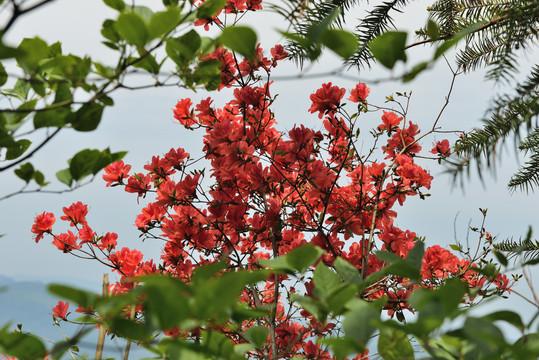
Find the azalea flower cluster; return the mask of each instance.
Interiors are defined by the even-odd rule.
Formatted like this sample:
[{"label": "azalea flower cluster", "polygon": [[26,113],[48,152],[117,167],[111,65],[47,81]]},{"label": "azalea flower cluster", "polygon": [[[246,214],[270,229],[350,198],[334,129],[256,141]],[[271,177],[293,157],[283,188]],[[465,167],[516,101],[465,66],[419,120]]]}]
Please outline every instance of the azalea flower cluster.
[{"label": "azalea flower cluster", "polygon": [[[190,283],[194,269],[226,258],[229,271],[264,268],[260,260],[284,255],[308,242],[326,251],[321,260],[330,268],[339,256],[355,267],[363,279],[388,265],[374,254],[376,250],[386,250],[404,259],[419,240],[416,233],[395,226],[397,204],[402,206],[408,198],[431,188],[433,177],[415,161],[422,150],[418,125],[406,120],[406,113],[388,109],[371,125],[375,146],[362,155],[355,145],[361,137],[360,126],[372,122],[368,99],[370,89],[361,82],[349,91],[327,82],[310,96],[313,129],[301,124],[286,132],[278,130],[274,114],[270,108],[275,99],[270,92],[271,82],[259,84],[253,72],[262,70],[269,77],[272,68],[286,56],[281,46],[273,48],[268,59],[259,48],[256,58],[239,62],[225,49],[220,48],[211,55],[223,62],[222,88],[235,86],[231,101],[218,109],[210,97],[194,104],[190,98],[181,99],[173,110],[173,117],[184,127],[203,131],[203,156],[209,167],[210,187],[203,186],[207,171],[194,167],[201,163],[182,148],[173,148],[163,156],[154,156],[141,172],[131,172],[131,166],[120,161],[107,166],[103,178],[108,186],[122,186],[128,192],[150,200],[135,220],[135,226],[148,238],[164,240],[161,259],[145,261],[142,252],[127,248],[117,249],[118,236],[111,232],[99,237],[86,222],[87,206],[79,202],[63,209],[62,218],[74,229],[57,235],[53,232],[54,214],[45,212],[37,216],[32,230],[38,242],[46,234],[52,235],[54,246],[66,253],[75,252],[101,261],[120,275],[120,280],[110,288],[113,293],[127,292],[136,284],[125,280],[144,274],[164,273]],[[330,360],[333,356],[315,340],[335,334],[339,325],[336,318],[320,324],[307,310],[296,310],[289,294],[300,293],[315,298],[311,270],[291,287],[291,278],[285,275],[270,277],[265,284],[244,291],[239,300],[253,307],[275,304],[273,317],[278,358],[304,357]],[[471,287],[481,289],[483,293],[508,291],[507,277],[488,278],[474,271],[474,259],[460,259],[449,251],[435,245],[427,248],[423,261],[420,284],[395,276],[386,276],[360,294],[363,299],[372,300],[387,297],[387,313],[401,315],[409,307],[406,300],[411,292],[418,287],[435,288],[448,277],[460,277]],[[343,99],[348,91],[350,102],[357,104],[358,113],[348,116]],[[167,335],[195,338],[197,333],[171,329]],[[251,358],[262,358],[269,353],[269,336],[268,346],[250,352]],[[436,153],[445,156],[448,152],[448,141],[435,145]],[[68,313],[65,304],[55,309],[55,316],[62,318]],[[241,337],[227,333],[237,344],[244,341]],[[367,353],[355,355],[354,359],[368,359]],[[242,327],[246,329],[256,324],[248,320]]]}]

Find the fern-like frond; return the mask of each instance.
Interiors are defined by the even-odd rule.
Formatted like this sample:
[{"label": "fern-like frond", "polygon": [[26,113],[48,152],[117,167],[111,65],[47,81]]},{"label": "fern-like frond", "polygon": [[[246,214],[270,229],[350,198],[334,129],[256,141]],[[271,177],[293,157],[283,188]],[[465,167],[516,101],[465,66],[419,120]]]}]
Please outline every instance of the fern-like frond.
[{"label": "fern-like frond", "polygon": [[499,251],[508,252],[508,258],[515,258],[519,255],[523,255],[523,260],[529,262],[536,262],[539,258],[539,241],[535,240],[532,240],[532,232],[530,227],[525,238],[519,238],[518,241],[514,241],[513,238],[509,238],[499,243],[493,244],[494,248]]},{"label": "fern-like frond", "polygon": [[[472,160],[476,163],[480,176],[484,161],[486,161],[486,166],[490,167],[495,164],[497,149],[512,135],[519,142],[522,129],[529,134],[533,132],[539,115],[539,65],[535,65],[527,79],[516,87],[516,94],[499,96],[490,110],[490,116],[483,120],[483,127],[470,132],[456,143],[455,149],[458,156],[465,159]],[[449,170],[455,177],[462,173],[463,167],[455,167]]]},{"label": "fern-like frond", "polygon": [[372,55],[368,46],[371,41],[377,36],[394,27],[392,15],[393,12],[401,12],[401,9],[409,3],[409,0],[392,0],[384,2],[368,12],[366,16],[362,19],[360,23],[356,28],[356,32],[359,42],[358,50],[356,52],[346,63],[350,66],[354,66],[360,68],[370,67],[372,60]]}]

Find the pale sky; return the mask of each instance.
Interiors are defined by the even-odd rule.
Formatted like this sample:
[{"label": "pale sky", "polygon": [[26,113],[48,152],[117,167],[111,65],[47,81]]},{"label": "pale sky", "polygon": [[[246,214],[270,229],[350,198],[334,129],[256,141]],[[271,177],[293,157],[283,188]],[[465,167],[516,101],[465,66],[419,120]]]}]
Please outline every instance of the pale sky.
[{"label": "pale sky", "polygon": [[[119,245],[139,249],[148,257],[159,259],[161,244],[140,241],[133,221],[144,203],[137,205],[136,197],[117,188],[107,188],[99,176],[93,183],[74,192],[60,195],[42,194],[21,195],[0,202],[0,233],[6,235],[0,238],[0,274],[17,279],[31,278],[51,282],[68,282],[97,288],[105,268],[97,263],[80,260],[60,252],[46,238],[38,244],[34,243],[30,230],[34,217],[44,211],[54,212],[59,220],[61,208],[79,200],[89,205],[88,222],[97,233],[115,232],[119,233]],[[208,96],[214,97],[217,106],[221,106],[230,98],[231,91],[208,94],[203,92],[195,94],[179,87],[132,92],[119,91],[113,95],[115,106],[107,109],[98,130],[88,133],[79,133],[69,130],[64,131],[33,158],[31,162],[51,180],[50,190],[65,188],[55,180],[55,172],[68,166],[66,160],[83,148],[103,149],[110,146],[112,151],[130,151],[124,159],[137,171],[154,155],[162,155],[172,147],[183,147],[193,155],[201,150],[201,137],[174,123],[171,110],[181,97],[191,97],[194,103]],[[465,243],[468,224],[479,226],[482,219],[478,208],[489,208],[486,229],[501,239],[525,235],[529,225],[537,227],[537,195],[517,193],[511,196],[505,187],[518,162],[509,145],[494,179],[487,172],[484,187],[475,176],[465,182],[465,193],[458,186],[453,189],[450,179],[435,162],[423,163],[435,177],[431,191],[432,196],[423,201],[418,198],[409,198],[402,208],[397,207],[396,225],[427,237],[427,245],[439,244],[445,247],[455,242],[454,222],[458,239]],[[115,60],[109,49],[100,44],[99,31],[103,18],[115,15],[99,1],[59,0],[45,8],[18,21],[7,37],[7,43],[16,44],[24,37],[39,36],[49,42],[62,40],[63,50],[80,56],[87,54],[106,63]],[[414,91],[408,118],[427,130],[443,105],[452,76],[445,62],[439,61],[434,68],[411,83],[405,84],[392,82],[370,85],[368,80],[388,77],[389,73],[376,67],[361,74],[360,80],[372,88],[369,101],[381,104],[386,96],[398,91]],[[280,130],[291,129],[295,123],[321,128],[319,117],[306,111],[310,107],[309,95],[327,81],[351,90],[356,81],[334,77],[329,78],[282,80],[275,81],[271,92],[279,95],[274,107]],[[484,80],[481,73],[458,76],[449,105],[440,122],[444,130],[468,130],[481,125],[478,121],[483,114],[494,92],[500,90]],[[263,47],[268,50],[280,39],[273,27],[282,25],[267,13],[257,13],[249,19],[257,31]],[[413,12],[408,12],[396,22],[399,28],[410,31],[409,42],[413,35],[411,23],[419,22],[424,16],[425,2],[416,2]],[[0,197],[21,187],[23,183],[9,171],[0,175],[2,185]],[[332,55],[326,55],[309,72],[320,73],[339,67],[338,59]],[[410,51],[411,65],[430,56],[432,48],[416,49]],[[278,66],[274,76],[291,76],[300,72],[293,64]],[[381,113],[365,115],[366,128],[380,124]],[[522,302],[512,298],[510,307],[507,301],[500,305],[525,313],[531,311],[523,306],[513,306]],[[439,133],[422,142],[423,147],[430,150],[433,142],[445,138]],[[56,227],[60,231],[68,229],[58,220]],[[470,242],[476,245],[477,236],[470,235]],[[539,277],[539,271],[534,267],[535,277]]]}]

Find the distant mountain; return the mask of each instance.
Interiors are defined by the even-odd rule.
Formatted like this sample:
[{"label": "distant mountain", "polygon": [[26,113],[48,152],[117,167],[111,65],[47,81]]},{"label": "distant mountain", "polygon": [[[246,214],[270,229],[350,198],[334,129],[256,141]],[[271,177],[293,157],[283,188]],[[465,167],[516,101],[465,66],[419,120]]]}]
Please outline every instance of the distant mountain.
[{"label": "distant mountain", "polygon": [[[79,331],[80,326],[61,322],[61,329],[53,323],[52,309],[57,303],[59,299],[48,293],[46,284],[40,281],[17,281],[6,276],[0,275],[0,328],[10,322],[10,329],[16,330],[18,324],[22,324],[22,331],[32,333],[53,341],[61,341],[65,335],[71,337]],[[111,341],[107,339],[105,343],[105,357],[111,358],[122,359],[124,343],[118,340]],[[90,355],[94,353],[97,339],[97,331],[85,336],[79,346],[82,354]],[[137,359],[150,354],[146,350],[133,348],[129,359]],[[74,312],[76,307],[72,306],[69,310]]]}]

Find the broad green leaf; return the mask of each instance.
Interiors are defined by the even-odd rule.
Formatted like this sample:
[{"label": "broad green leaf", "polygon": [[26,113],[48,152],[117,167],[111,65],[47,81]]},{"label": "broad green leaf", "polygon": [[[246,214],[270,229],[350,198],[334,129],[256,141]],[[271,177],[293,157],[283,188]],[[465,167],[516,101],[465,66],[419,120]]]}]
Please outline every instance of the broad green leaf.
[{"label": "broad green leaf", "polygon": [[34,110],[37,103],[38,99],[35,99],[24,102],[16,109],[20,111],[16,113],[6,114],[7,124],[12,125],[19,125],[23,119],[27,117]]},{"label": "broad green leaf", "polygon": [[58,103],[72,100],[73,95],[72,94],[69,82],[59,82],[54,86],[55,88],[55,95],[54,104]]},{"label": "broad green leaf", "polygon": [[179,10],[176,8],[171,8],[167,10],[162,12],[158,12],[154,14],[149,24],[149,33],[150,39],[158,38],[170,32],[179,25],[180,17]]},{"label": "broad green leaf", "polygon": [[136,279],[145,282],[141,289],[143,295],[145,306],[144,305],[145,319],[157,330],[167,330],[175,326],[179,326],[182,321],[188,318],[190,314],[188,299],[190,290],[181,279],[166,276],[152,275]]},{"label": "broad green leaf", "polygon": [[403,259],[394,253],[386,251],[377,251],[375,254],[378,259],[389,264],[401,261]]},{"label": "broad green leaf", "polygon": [[21,139],[16,142],[16,146],[10,147],[7,149],[6,156],[6,160],[12,160],[17,158],[23,154],[28,148],[31,144],[31,141],[26,139]]},{"label": "broad green leaf", "polygon": [[384,360],[391,360],[414,359],[414,351],[406,333],[392,328],[384,328],[380,333],[378,340],[378,352]]},{"label": "broad green leaf", "polygon": [[438,26],[435,21],[434,21],[430,19],[429,18],[426,29],[427,30],[427,34],[431,40],[438,40],[440,36],[440,30]]},{"label": "broad green leaf", "polygon": [[477,345],[477,347],[481,349],[481,353],[487,358],[492,358],[489,356],[499,355],[507,344],[505,341],[503,334],[499,328],[495,326],[492,322],[486,319],[468,317],[463,327],[463,332],[466,338]]},{"label": "broad green leaf", "polygon": [[330,346],[333,352],[338,360],[343,360],[348,356],[354,353],[362,352],[362,349],[358,345],[352,338],[348,337],[333,337],[331,338],[323,338],[319,340],[319,343]]},{"label": "broad green leaf", "polygon": [[23,39],[17,48],[20,52],[16,57],[17,61],[26,73],[32,73],[36,71],[39,67],[39,62],[44,59],[48,57],[49,51],[47,43],[40,38],[36,37],[37,38],[27,38]]},{"label": "broad green leaf", "polygon": [[355,340],[362,349],[364,349],[371,336],[376,330],[374,323],[379,317],[379,313],[370,305],[366,301],[355,299],[352,310],[345,314],[342,327],[346,335],[347,336]]},{"label": "broad green leaf", "polygon": [[197,12],[197,18],[200,19],[207,19],[211,18],[217,14],[221,9],[223,9],[227,2],[227,0],[208,0],[203,3],[199,8]]},{"label": "broad green leaf", "polygon": [[295,249],[286,255],[287,263],[294,269],[301,273],[305,271],[312,265],[325,253],[324,250],[319,247],[310,244],[306,244]]},{"label": "broad green leaf", "polygon": [[122,0],[103,0],[106,5],[116,10],[121,11],[124,9],[125,5],[124,1]]},{"label": "broad green leaf", "polygon": [[320,302],[310,297],[306,296],[302,296],[296,293],[291,294],[291,299],[295,302],[299,303],[304,309],[312,315],[319,321],[325,321],[325,317],[327,316],[326,311],[322,311],[323,307]]},{"label": "broad green leaf", "polygon": [[494,254],[501,265],[506,266],[508,265],[508,261],[506,257],[500,252],[495,250],[494,253]]},{"label": "broad green leaf", "polygon": [[340,277],[336,273],[332,271],[321,261],[317,266],[313,273],[314,293],[319,299],[324,299],[331,295],[334,290],[342,284]]},{"label": "broad green leaf", "polygon": [[353,55],[357,49],[358,45],[357,37],[353,34],[347,31],[340,29],[328,29],[321,33],[320,38],[320,42],[325,46],[340,56],[344,59],[346,59]]},{"label": "broad green leaf", "polygon": [[29,163],[22,164],[18,169],[14,170],[15,174],[20,178],[23,180],[28,183],[31,180],[35,170],[32,164],[28,162]]},{"label": "broad green leaf", "polygon": [[398,60],[405,62],[407,58],[405,52],[407,32],[389,31],[378,36],[370,42],[369,47],[373,55],[381,64],[387,68],[392,69]]},{"label": "broad green leaf", "polygon": [[57,172],[56,175],[57,179],[68,186],[71,187],[71,186],[73,182],[73,178],[71,175],[69,168],[68,169],[64,169]]},{"label": "broad green leaf", "polygon": [[218,60],[209,60],[201,63],[195,71],[191,78],[187,79],[187,82],[191,81],[197,84],[204,84],[207,90],[209,91],[217,89],[221,81],[221,72],[220,68],[221,64]]},{"label": "broad green leaf", "polygon": [[0,59],[5,59],[17,57],[17,56],[21,55],[21,51],[15,48],[9,47],[11,46],[7,46],[0,40]]},{"label": "broad green leaf", "polygon": [[94,102],[94,103],[85,104],[74,113],[71,113],[68,117],[68,122],[72,124],[73,128],[78,131],[92,131],[96,129],[100,122],[102,117],[104,106]]},{"label": "broad green leaf", "polygon": [[101,156],[101,152],[98,150],[85,149],[77,153],[71,160],[69,168],[72,178],[77,181],[83,178],[88,175],[92,174],[95,164],[100,160]]},{"label": "broad green leaf", "polygon": [[254,326],[245,331],[245,338],[250,342],[256,347],[258,348],[263,346],[266,344],[269,332],[267,328],[262,326]]},{"label": "broad green leaf", "polygon": [[504,321],[514,326],[521,331],[525,330],[525,325],[522,319],[518,313],[512,311],[506,310],[503,310],[491,313],[482,318],[489,321]]},{"label": "broad green leaf", "polygon": [[0,353],[11,357],[16,357],[20,359],[26,359],[31,360],[44,358],[46,354],[46,348],[42,342],[34,336],[20,332],[9,332],[6,325],[4,328],[0,330]]},{"label": "broad green leaf", "polygon": [[116,43],[121,40],[121,36],[116,28],[116,22],[110,19],[108,19],[104,21],[102,26],[101,33],[105,38],[109,40],[113,43]]},{"label": "broad green leaf", "polygon": [[132,6],[128,7],[127,11],[132,11],[132,13],[139,15],[141,19],[145,22],[146,25],[150,25],[149,24],[154,15],[153,11],[148,7],[147,6],[143,6],[135,5],[136,6]]},{"label": "broad green leaf", "polygon": [[40,186],[45,186],[49,184],[49,182],[45,182],[45,180],[44,176],[42,172],[38,170],[36,170],[33,175],[33,180]]},{"label": "broad green leaf", "polygon": [[116,22],[116,27],[120,35],[129,43],[138,47],[143,47],[147,42],[149,38],[148,30],[144,21],[140,16],[134,13],[122,13]]},{"label": "broad green leaf", "polygon": [[344,260],[340,257],[337,257],[334,264],[334,267],[337,272],[342,278],[345,282],[357,285],[362,281],[358,269],[348,262]]},{"label": "broad green leaf", "polygon": [[110,321],[106,321],[106,326],[115,333],[116,333],[122,337],[133,340],[142,340],[146,338],[152,334],[147,332],[144,325],[132,320],[127,319],[120,317],[115,317]]},{"label": "broad green leaf", "polygon": [[[154,57],[151,53],[147,53],[144,57],[141,58],[141,60],[134,62],[132,66],[143,69],[152,74],[158,74],[160,69],[160,64],[158,64]],[[138,58],[131,57],[129,59],[128,57],[128,62],[132,62]]]},{"label": "broad green leaf", "polygon": [[74,288],[70,286],[63,285],[57,284],[52,284],[48,286],[48,291],[53,294],[68,300],[85,308],[88,308],[94,305],[97,295],[92,292]]},{"label": "broad green leaf", "polygon": [[166,46],[166,50],[167,54],[177,65],[181,67],[190,64],[195,57],[199,50],[201,46],[201,39],[197,32],[193,28],[190,31],[181,36],[177,38],[171,38],[167,40]]},{"label": "broad green leaf", "polygon": [[233,26],[231,27],[227,27],[223,30],[221,35],[218,39],[220,42],[231,50],[237,52],[242,55],[246,57],[253,57],[257,43],[257,35],[251,28],[242,26]]},{"label": "broad green leaf", "polygon": [[65,126],[67,122],[67,118],[71,113],[69,109],[65,107],[61,107],[63,108],[58,108],[44,111],[40,111],[36,113],[33,120],[35,129],[46,127],[61,127]]},{"label": "broad green leaf", "polygon": [[429,62],[421,62],[413,67],[412,69],[403,75],[403,82],[408,82],[413,80],[420,73],[427,69],[431,63]]},{"label": "broad green leaf", "polygon": [[423,241],[416,241],[413,248],[410,250],[405,259],[405,262],[415,267],[419,270],[420,270],[422,266],[422,262],[425,250],[425,246]]},{"label": "broad green leaf", "polygon": [[8,78],[7,72],[6,72],[5,68],[1,62],[0,63],[0,86],[2,86],[7,82]]}]

